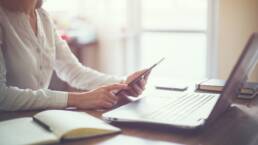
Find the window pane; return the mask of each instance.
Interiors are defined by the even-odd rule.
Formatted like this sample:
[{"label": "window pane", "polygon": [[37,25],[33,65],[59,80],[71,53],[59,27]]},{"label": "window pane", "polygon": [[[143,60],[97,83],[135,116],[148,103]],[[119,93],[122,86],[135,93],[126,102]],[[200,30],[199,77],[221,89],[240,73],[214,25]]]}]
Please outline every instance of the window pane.
[{"label": "window pane", "polygon": [[43,6],[47,11],[52,12],[64,12],[68,13],[77,14],[78,12],[79,4],[80,0],[65,0],[67,1],[59,0],[47,0],[44,4]]},{"label": "window pane", "polygon": [[206,30],[207,12],[207,0],[142,0],[142,20],[143,28],[148,29],[189,29]]},{"label": "window pane", "polygon": [[164,62],[159,66],[152,71],[152,76],[159,77],[184,78],[191,79],[201,79],[206,77],[206,34],[191,34],[183,33],[185,34],[171,33],[143,33],[141,43],[141,67],[143,68],[150,65],[162,57],[166,58]]}]

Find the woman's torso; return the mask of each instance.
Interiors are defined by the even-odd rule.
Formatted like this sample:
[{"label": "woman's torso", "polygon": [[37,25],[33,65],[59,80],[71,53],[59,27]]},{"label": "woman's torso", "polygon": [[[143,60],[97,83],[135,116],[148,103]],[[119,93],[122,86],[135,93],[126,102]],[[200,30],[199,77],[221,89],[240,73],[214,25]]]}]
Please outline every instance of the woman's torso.
[{"label": "woman's torso", "polygon": [[24,89],[33,89],[48,88],[51,78],[55,61],[55,42],[53,32],[54,30],[48,17],[45,12],[41,9],[36,11],[37,15],[37,36],[33,31],[29,22],[28,17],[24,13],[20,13],[10,12],[0,7],[0,16],[1,18],[0,23],[2,28],[3,34],[3,44],[2,49],[5,61],[7,85],[14,86]]}]

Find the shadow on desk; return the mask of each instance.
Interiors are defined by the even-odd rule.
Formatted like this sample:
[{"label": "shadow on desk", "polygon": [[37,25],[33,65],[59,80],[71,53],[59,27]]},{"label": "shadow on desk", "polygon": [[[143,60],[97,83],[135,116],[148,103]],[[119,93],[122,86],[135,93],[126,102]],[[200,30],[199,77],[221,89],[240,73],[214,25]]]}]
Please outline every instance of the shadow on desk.
[{"label": "shadow on desk", "polygon": [[234,106],[230,108],[223,115],[209,126],[202,130],[202,131],[198,136],[200,143],[203,142],[207,142],[207,144],[228,145],[257,145],[258,143],[258,121],[256,115],[251,113],[253,111],[243,106],[236,107],[238,106]]}]

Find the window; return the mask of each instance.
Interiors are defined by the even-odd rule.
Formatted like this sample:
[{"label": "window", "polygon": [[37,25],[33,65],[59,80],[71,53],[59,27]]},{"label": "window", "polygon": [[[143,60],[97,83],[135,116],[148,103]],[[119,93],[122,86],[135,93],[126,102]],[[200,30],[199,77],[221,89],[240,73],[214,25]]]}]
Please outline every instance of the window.
[{"label": "window", "polygon": [[63,13],[64,16],[64,12],[66,14],[74,14],[72,15],[78,14],[81,2],[83,1],[79,0],[68,0],[64,2],[63,0],[47,0],[44,4],[43,6],[48,12],[53,13]]},{"label": "window", "polygon": [[[100,36],[105,35],[101,39],[105,45],[101,50],[105,51],[110,48],[114,53],[113,54],[121,57],[113,57],[107,59],[117,59],[116,61],[126,65],[115,65],[111,66],[110,70],[120,70],[124,74],[149,66],[162,57],[167,58],[160,66],[151,73],[156,77],[164,77],[194,79],[200,79],[210,77],[216,77],[217,68],[216,43],[216,14],[217,0],[96,0],[68,0],[64,2],[61,0],[48,0],[44,5],[48,11],[53,12],[57,19],[68,17],[67,20],[60,21],[62,27],[66,27],[71,22],[70,15],[83,15],[89,21],[97,25]],[[106,59],[103,59],[106,55],[100,57],[104,60],[100,67],[105,66],[103,70],[109,69]],[[108,39],[116,39],[116,44],[110,44],[115,42]],[[116,29],[109,31],[105,29],[111,29],[111,27]],[[123,44],[118,46],[118,41]],[[120,47],[116,49],[113,47]]]},{"label": "window", "polygon": [[132,10],[136,14],[132,14],[130,20],[139,21],[133,23],[134,31],[137,35],[135,41],[137,49],[134,50],[137,59],[140,63],[136,66],[139,68],[143,68],[150,65],[162,57],[167,58],[159,67],[152,72],[152,75],[156,77],[182,78],[191,79],[200,79],[209,77],[211,69],[208,65],[212,65],[210,58],[211,52],[208,47],[211,39],[210,34],[212,28],[209,25],[213,23],[209,18],[210,14],[210,7],[209,0],[142,0],[139,2],[133,1],[134,3],[128,11]]}]

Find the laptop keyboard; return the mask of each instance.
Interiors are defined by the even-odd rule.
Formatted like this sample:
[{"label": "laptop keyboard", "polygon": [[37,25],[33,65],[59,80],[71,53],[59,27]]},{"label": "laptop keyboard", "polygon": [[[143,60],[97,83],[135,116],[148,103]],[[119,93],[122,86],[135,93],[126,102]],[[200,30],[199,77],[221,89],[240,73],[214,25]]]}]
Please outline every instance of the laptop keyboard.
[{"label": "laptop keyboard", "polygon": [[157,108],[149,114],[144,117],[147,117],[149,119],[154,119],[168,121],[177,121],[184,120],[193,116],[194,113],[203,106],[208,103],[214,98],[215,98],[215,95],[211,94],[193,93],[187,93],[189,94],[185,94],[178,98],[178,99],[170,101],[171,100],[165,101]]}]

